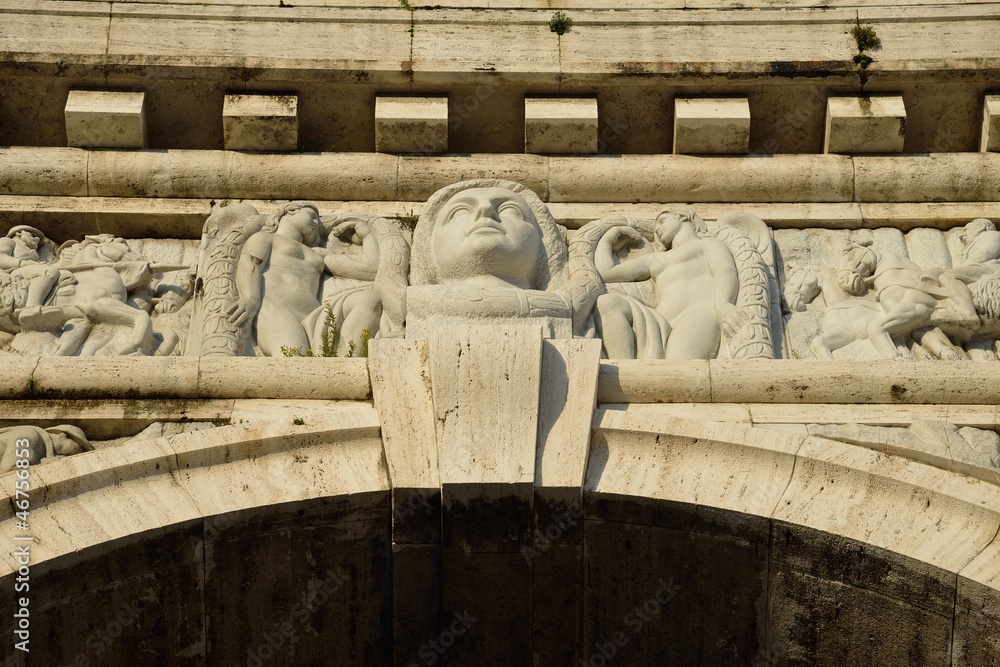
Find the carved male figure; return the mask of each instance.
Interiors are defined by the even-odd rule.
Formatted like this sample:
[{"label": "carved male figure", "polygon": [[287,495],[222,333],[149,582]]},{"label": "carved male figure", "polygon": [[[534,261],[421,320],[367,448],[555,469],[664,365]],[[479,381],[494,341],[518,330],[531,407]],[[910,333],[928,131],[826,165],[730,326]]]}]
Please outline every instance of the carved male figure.
[{"label": "carved male figure", "polygon": [[654,226],[654,245],[656,251],[616,264],[614,252],[641,239],[639,233],[627,227],[614,227],[601,239],[595,255],[595,264],[605,282],[614,283],[652,280],[656,301],[653,322],[644,326],[658,328],[659,345],[642,345],[637,338],[635,305],[623,296],[611,293],[599,296],[596,313],[608,356],[614,358],[710,359],[718,355],[723,329],[731,333],[738,311],[736,302],[740,286],[738,272],[732,253],[724,242],[703,234],[708,230],[700,217],[690,209],[667,209],[657,217]]},{"label": "carved male figure", "polygon": [[[26,279],[26,294],[23,304],[15,314],[18,319],[19,326],[23,328],[45,328],[43,323],[34,321],[41,315],[41,307],[54,289],[60,282],[60,271],[50,265],[40,254],[39,250],[46,236],[36,228],[26,225],[18,225],[10,229],[5,238],[0,239],[0,270],[5,270],[12,276],[20,277]],[[67,274],[66,281],[72,283],[72,277]]]},{"label": "carved male figure", "polygon": [[[311,203],[299,201],[284,205],[265,224],[262,230],[252,235],[244,245],[237,266],[236,279],[240,299],[229,315],[231,321],[238,326],[249,320],[255,325],[257,344],[266,356],[279,356],[283,347],[305,349],[322,347],[318,337],[322,330],[324,310],[320,300],[321,279],[324,274],[369,281],[374,280],[379,261],[379,246],[367,225],[358,221],[347,223],[332,233],[343,233],[351,226],[361,241],[363,249],[360,259],[317,246],[322,236],[322,225],[317,207]],[[342,348],[351,339],[359,339],[363,328],[373,334],[377,329],[381,313],[381,302],[372,290],[359,290],[349,295],[343,305],[344,321],[340,326]]]},{"label": "carved male figure", "polygon": [[886,251],[877,251],[860,244],[854,244],[845,249],[838,271],[838,285],[848,294],[861,295],[871,286],[884,313],[880,323],[881,330],[893,336],[904,337],[911,334],[927,351],[941,358],[961,358],[961,354],[946,333],[966,340],[981,325],[970,292],[958,277],[945,275],[940,271],[924,271],[912,260],[897,253]]}]

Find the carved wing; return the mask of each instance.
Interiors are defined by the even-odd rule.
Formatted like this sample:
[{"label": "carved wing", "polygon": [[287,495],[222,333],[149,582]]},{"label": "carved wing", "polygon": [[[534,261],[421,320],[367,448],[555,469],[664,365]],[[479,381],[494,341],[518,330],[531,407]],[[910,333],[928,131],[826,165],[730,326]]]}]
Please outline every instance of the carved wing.
[{"label": "carved wing", "polygon": [[195,290],[196,312],[195,317],[201,319],[200,331],[196,324],[198,319],[192,322],[191,333],[200,332],[200,341],[188,341],[189,354],[199,354],[203,356],[237,356],[243,353],[248,343],[251,324],[246,323],[241,327],[235,326],[228,318],[229,308],[238,302],[239,295],[236,282],[236,270],[241,250],[247,239],[262,228],[265,220],[253,206],[241,203],[225,207],[211,214],[207,220],[204,228],[197,273],[199,280]]},{"label": "carved wing", "polygon": [[773,358],[774,354],[770,323],[771,285],[769,265],[765,257],[773,257],[770,232],[764,222],[752,214],[740,212],[723,216],[713,224],[709,223],[709,233],[728,245],[736,262],[740,286],[736,304],[738,311],[738,321],[729,342],[732,359]]}]

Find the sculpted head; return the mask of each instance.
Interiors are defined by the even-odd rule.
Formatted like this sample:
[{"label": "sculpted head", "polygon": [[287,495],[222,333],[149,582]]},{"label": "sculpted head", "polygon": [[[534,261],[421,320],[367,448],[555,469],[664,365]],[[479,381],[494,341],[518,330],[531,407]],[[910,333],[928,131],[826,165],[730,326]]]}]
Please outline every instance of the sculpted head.
[{"label": "sculpted head", "polygon": [[877,264],[877,256],[873,250],[865,244],[851,243],[843,252],[837,275],[838,286],[847,293],[856,296],[864,294],[867,289],[867,280],[874,275]]},{"label": "sculpted head", "polygon": [[997,232],[996,227],[989,219],[982,218],[976,219],[965,225],[960,235],[960,239],[966,244],[962,251],[961,261],[968,263],[985,262],[1000,258],[1000,236]]},{"label": "sculpted head", "polygon": [[292,201],[280,207],[264,224],[262,231],[276,233],[281,229],[286,235],[291,234],[299,236],[303,245],[314,246],[320,241],[322,230],[319,211],[315,204],[305,201]]},{"label": "sculpted head", "polygon": [[545,206],[535,195],[519,184],[491,179],[460,183],[443,189],[433,196],[425,207],[414,234],[413,284],[487,284],[498,281],[521,289],[546,289],[551,275],[550,261],[554,255],[558,263],[565,263],[565,244]]},{"label": "sculpted head", "polygon": [[41,231],[28,225],[17,225],[8,230],[7,237],[8,237],[32,250],[36,250],[46,237]]},{"label": "sculpted head", "polygon": [[797,269],[793,269],[787,275],[784,295],[786,303],[791,311],[801,312],[806,310],[806,306],[821,292],[818,279],[812,272]]},{"label": "sculpted head", "polygon": [[659,214],[654,223],[654,247],[658,250],[663,250],[670,247],[674,239],[684,225],[691,225],[699,236],[707,232],[707,226],[703,219],[691,208],[683,207],[667,208]]}]

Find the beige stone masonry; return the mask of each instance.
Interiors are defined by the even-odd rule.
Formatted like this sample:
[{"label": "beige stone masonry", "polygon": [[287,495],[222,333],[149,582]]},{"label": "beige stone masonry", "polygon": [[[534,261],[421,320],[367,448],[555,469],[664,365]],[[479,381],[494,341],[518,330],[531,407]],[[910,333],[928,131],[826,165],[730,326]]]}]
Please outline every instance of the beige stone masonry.
[{"label": "beige stone masonry", "polygon": [[[790,360],[704,361],[605,361],[600,362],[597,403],[645,403],[858,404],[966,406],[992,406],[1000,404],[1000,364],[927,362]],[[73,357],[11,357],[6,363],[9,369],[0,387],[0,399],[167,398],[271,398],[321,400],[368,400],[372,394],[366,358],[168,357],[77,358]],[[100,386],[92,379],[101,376]]]},{"label": "beige stone masonry", "polygon": [[542,347],[541,384],[538,420],[538,436],[535,467],[535,487],[543,487],[577,489],[582,486],[589,452],[591,421],[596,402],[597,385],[601,346],[598,340],[545,340]]},{"label": "beige stone masonry", "polygon": [[995,152],[1000,151],[1000,95],[986,95],[984,100],[983,109],[983,118],[981,130],[979,148],[980,152]]},{"label": "beige stone masonry", "polygon": [[596,98],[529,98],[525,98],[524,138],[525,152],[543,154],[579,154],[594,153],[598,151],[598,107]]},{"label": "beige stone masonry", "polygon": [[470,327],[434,327],[429,332],[430,365],[433,391],[442,485],[476,485],[489,483],[533,485],[535,473],[535,448],[542,347],[541,331],[536,327],[506,327],[474,326]]},{"label": "beige stone masonry", "polygon": [[[641,155],[578,157],[549,157],[526,154],[474,154],[466,156],[397,156],[374,153],[267,154],[232,151],[87,151],[80,148],[0,148],[0,195],[141,198],[219,199],[422,202],[441,186],[468,178],[504,178],[521,182],[551,203],[737,203],[772,206],[783,203],[835,203],[890,204],[889,208],[871,205],[869,226],[898,215],[904,221],[937,217],[934,211],[904,204],[931,202],[951,219],[970,208],[947,209],[970,201],[994,208],[1000,197],[1000,153],[948,153],[896,156],[788,155],[752,157],[701,157],[678,155]],[[825,206],[815,210],[835,220],[857,214],[841,208],[836,214]]]},{"label": "beige stone masonry", "polygon": [[[129,447],[95,451],[85,456],[64,458],[32,472],[32,487],[38,491],[31,509],[31,532],[47,537],[32,544],[32,572],[42,573],[45,561],[63,556],[78,560],[77,552],[101,544],[119,548],[145,531],[207,516],[312,497],[388,489],[388,481],[382,461],[377,418],[371,406],[358,405],[349,412],[335,414],[306,425],[295,425],[290,418],[265,424],[235,425],[184,435],[139,442]],[[0,512],[0,530],[5,536],[14,533],[12,504]],[[14,495],[14,475],[0,477],[0,493]],[[0,564],[3,575],[11,571],[9,560]]]},{"label": "beige stone masonry", "polygon": [[370,344],[369,370],[371,374],[374,403],[379,414],[389,473],[394,487],[406,489],[438,489],[440,485],[438,452],[436,442],[436,424],[428,370],[428,345],[426,341],[397,339],[374,339]]},{"label": "beige stone masonry", "polygon": [[446,96],[430,97],[400,97],[378,96],[375,101],[375,150],[379,152],[400,153],[443,153],[448,151],[448,100]]},{"label": "beige stone masonry", "polygon": [[145,92],[127,92],[70,90],[64,110],[66,129],[67,145],[71,147],[98,148],[147,148],[147,125],[145,103]]},{"label": "beige stone masonry", "polygon": [[224,145],[227,150],[270,151],[280,151],[295,150],[298,145],[298,95],[227,94],[224,99],[223,110],[223,123]]},{"label": "beige stone masonry", "polygon": [[[746,425],[713,423],[656,415],[623,407],[599,409],[594,418],[598,440],[607,460],[588,474],[588,489],[600,493],[651,497],[736,510],[808,527],[882,547],[952,573],[968,571],[971,578],[996,588],[997,569],[986,557],[995,552],[994,539],[1000,526],[1000,488],[922,464],[841,443],[757,429]],[[894,530],[885,530],[885,516],[894,516]]]},{"label": "beige stone masonry", "polygon": [[749,151],[750,131],[750,111],[748,98],[675,98],[674,103],[674,119],[673,150],[675,154],[731,155],[744,154]]},{"label": "beige stone masonry", "polygon": [[871,96],[867,97],[831,97],[827,99],[824,153],[858,154],[863,153],[897,153],[903,150],[906,123],[906,111],[902,97]]}]

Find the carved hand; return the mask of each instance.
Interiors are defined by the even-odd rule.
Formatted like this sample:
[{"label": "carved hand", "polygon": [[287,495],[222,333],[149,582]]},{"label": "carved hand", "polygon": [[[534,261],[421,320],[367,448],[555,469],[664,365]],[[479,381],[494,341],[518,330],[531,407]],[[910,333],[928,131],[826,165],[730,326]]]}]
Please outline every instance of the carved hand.
[{"label": "carved hand", "polygon": [[601,240],[607,242],[616,253],[643,240],[642,235],[636,230],[630,227],[624,226],[617,226],[610,229]]},{"label": "carved hand", "polygon": [[350,235],[350,242],[357,245],[362,245],[364,239],[372,233],[371,229],[367,223],[361,220],[349,220],[334,227],[331,233],[336,237],[341,238],[348,235],[352,231],[355,233]]},{"label": "carved hand", "polygon": [[237,327],[241,326],[250,316],[251,311],[247,307],[242,301],[240,301],[230,306],[225,313],[228,320]]}]

